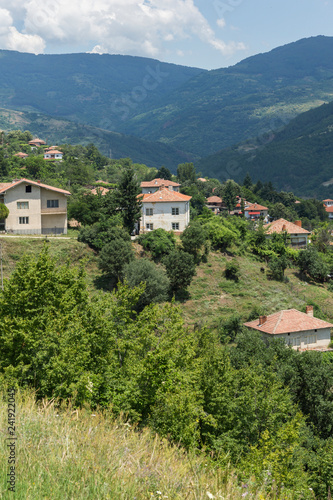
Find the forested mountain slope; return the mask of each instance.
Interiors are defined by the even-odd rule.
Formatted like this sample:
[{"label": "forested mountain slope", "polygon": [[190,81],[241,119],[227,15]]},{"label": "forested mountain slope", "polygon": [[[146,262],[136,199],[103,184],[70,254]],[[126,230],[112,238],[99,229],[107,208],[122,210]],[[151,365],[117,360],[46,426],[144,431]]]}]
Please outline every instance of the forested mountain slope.
[{"label": "forested mountain slope", "polygon": [[301,196],[333,197],[333,101],[297,116],[278,133],[260,137],[221,151],[217,153],[199,161],[197,167],[206,175],[223,179],[230,177],[240,182],[248,171],[253,181],[272,182],[277,189],[292,191]]}]

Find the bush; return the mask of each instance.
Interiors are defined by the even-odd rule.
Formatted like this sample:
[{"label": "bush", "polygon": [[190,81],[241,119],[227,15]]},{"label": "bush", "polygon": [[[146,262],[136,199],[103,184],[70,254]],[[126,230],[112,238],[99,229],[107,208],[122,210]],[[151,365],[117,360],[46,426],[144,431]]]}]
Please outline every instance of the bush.
[{"label": "bush", "polygon": [[154,259],[159,259],[165,255],[169,254],[175,247],[176,240],[174,235],[172,232],[168,232],[161,228],[152,231],[139,236],[138,241],[143,247],[146,250],[150,251]]},{"label": "bush", "polygon": [[125,265],[131,262],[134,258],[134,254],[131,242],[118,238],[105,245],[100,253],[99,258],[98,265],[104,274],[113,279],[117,281],[123,279],[123,272]]},{"label": "bush", "polygon": [[171,290],[174,292],[181,290],[185,290],[190,284],[193,278],[196,273],[196,268],[194,259],[193,255],[190,254],[181,250],[175,250],[168,255],[168,256],[164,258],[163,263],[165,266],[167,275],[170,281]]},{"label": "bush", "polygon": [[119,223],[119,219],[115,217],[111,218],[113,219],[104,220],[97,222],[93,225],[81,228],[78,237],[78,241],[86,243],[93,249],[97,251],[101,251],[104,246],[112,241],[119,239],[130,242],[131,240],[130,236],[127,231],[118,225],[115,224]]},{"label": "bush", "polygon": [[129,285],[133,288],[143,283],[145,284],[145,288],[137,304],[137,309],[142,310],[147,305],[153,303],[162,302],[167,300],[170,283],[164,268],[159,266],[147,259],[139,259],[131,262],[124,267],[124,275]]},{"label": "bush", "polygon": [[233,280],[238,283],[241,274],[238,262],[234,259],[233,260],[227,263],[225,270],[225,275],[226,279]]},{"label": "bush", "polygon": [[207,233],[204,227],[198,222],[194,222],[187,226],[183,233],[180,236],[182,243],[183,250],[193,256],[196,262],[200,262],[202,255],[202,251],[205,246],[205,243],[208,237]]},{"label": "bush", "polygon": [[274,279],[279,281],[283,281],[285,269],[288,267],[288,260],[286,256],[284,255],[279,256],[281,257],[274,257],[269,261],[268,265],[270,272],[270,276]]}]

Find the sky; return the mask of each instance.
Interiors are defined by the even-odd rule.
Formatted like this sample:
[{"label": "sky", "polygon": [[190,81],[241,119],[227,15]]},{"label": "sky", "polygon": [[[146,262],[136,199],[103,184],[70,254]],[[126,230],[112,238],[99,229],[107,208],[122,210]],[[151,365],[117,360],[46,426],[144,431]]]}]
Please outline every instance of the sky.
[{"label": "sky", "polygon": [[213,69],[230,66],[245,58],[306,37],[321,35],[333,36],[333,0],[10,0],[0,0],[0,48],[38,54],[53,54],[87,52],[131,55],[155,58],[161,61],[208,69]]}]

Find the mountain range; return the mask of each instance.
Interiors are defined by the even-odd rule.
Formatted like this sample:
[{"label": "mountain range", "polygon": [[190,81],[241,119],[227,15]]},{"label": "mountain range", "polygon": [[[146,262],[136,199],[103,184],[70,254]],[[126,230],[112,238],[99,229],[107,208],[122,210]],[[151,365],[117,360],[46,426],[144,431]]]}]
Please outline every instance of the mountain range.
[{"label": "mountain range", "polygon": [[[203,174],[213,172],[215,177],[233,176],[237,178],[244,169],[237,153],[237,161],[231,152],[255,147],[256,154],[249,155],[253,160],[250,170],[256,178],[258,171],[284,187],[294,187],[293,175],[288,177],[262,164],[259,160],[280,141],[280,133],[291,120],[302,113],[330,102],[333,97],[333,37],[318,36],[301,40],[246,59],[233,66],[210,71],[164,63],[151,59],[127,56],[89,54],[35,55],[9,51],[0,51],[0,121],[0,126],[6,130],[10,123],[17,121],[20,113],[28,127],[39,136],[45,133],[55,142],[65,141],[74,143],[87,138],[98,145],[104,154],[131,156],[134,161],[158,167],[163,164],[175,172],[177,164],[183,161],[196,161]],[[315,167],[316,175],[312,183],[314,189],[331,179],[324,154],[320,175]]]}]

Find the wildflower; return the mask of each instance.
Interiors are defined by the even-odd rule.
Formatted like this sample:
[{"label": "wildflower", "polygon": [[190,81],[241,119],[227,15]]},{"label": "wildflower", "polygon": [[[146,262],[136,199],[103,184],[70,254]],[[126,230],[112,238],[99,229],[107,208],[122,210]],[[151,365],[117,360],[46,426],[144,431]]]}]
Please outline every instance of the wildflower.
[{"label": "wildflower", "polygon": [[156,494],[161,495],[163,494],[159,491],[156,491]]},{"label": "wildflower", "polygon": [[210,499],[214,499],[215,498],[213,494],[211,494],[208,490],[206,493],[209,498]]}]

